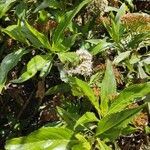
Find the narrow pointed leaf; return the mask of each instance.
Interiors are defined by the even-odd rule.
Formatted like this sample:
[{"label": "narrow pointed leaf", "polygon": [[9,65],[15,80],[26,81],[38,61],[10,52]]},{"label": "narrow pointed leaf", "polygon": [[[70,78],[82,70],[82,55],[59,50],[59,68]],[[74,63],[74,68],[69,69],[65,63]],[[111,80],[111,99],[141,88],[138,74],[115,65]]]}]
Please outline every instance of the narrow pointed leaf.
[{"label": "narrow pointed leaf", "polygon": [[[91,52],[92,55],[97,55],[97,54],[102,52],[109,48],[111,45],[112,47],[112,44],[107,42],[106,43],[106,39],[102,40],[100,40],[98,44],[97,42],[97,45],[92,48],[90,52]],[[95,41],[94,40],[94,42],[95,42]]]},{"label": "narrow pointed leaf", "polygon": [[129,122],[129,120],[132,120],[134,116],[142,110],[143,106],[141,107],[140,107],[132,109],[127,109],[120,112],[115,113],[108,115],[107,115],[99,121],[96,133],[97,136],[101,135],[107,132],[108,131],[114,130],[112,129],[115,128],[118,126],[120,127],[121,124],[123,128],[124,126],[125,128],[125,124],[126,126]]},{"label": "narrow pointed leaf", "polygon": [[101,106],[102,115],[105,115],[106,114],[108,110],[108,106],[109,100],[110,100],[112,95],[116,94],[116,82],[114,73],[112,65],[110,61],[108,60],[107,59],[107,64],[105,73],[104,78],[101,85],[101,101],[100,108]]},{"label": "narrow pointed leaf", "polygon": [[38,31],[30,25],[29,26],[28,22],[25,22],[24,26],[22,26],[22,31],[25,37],[28,38],[28,39],[34,46],[38,48],[42,47],[50,50],[51,48],[51,46],[49,42],[47,37],[43,34]]},{"label": "narrow pointed leaf", "polygon": [[114,59],[113,63],[116,64],[117,64],[124,60],[128,57],[129,57],[129,56],[131,52],[132,51],[128,51],[121,53]]},{"label": "narrow pointed leaf", "polygon": [[130,86],[121,92],[119,95],[114,101],[111,105],[108,113],[110,114],[113,113],[120,111],[121,111],[132,102],[137,98],[140,98],[145,96],[150,93],[150,83],[145,83],[141,84],[138,84]]},{"label": "narrow pointed leaf", "polygon": [[91,1],[92,0],[85,0],[79,4],[75,9],[71,11],[66,13],[63,17],[57,28],[54,33],[53,40],[54,44],[58,45],[56,44],[59,43],[60,38],[63,34],[64,31],[68,26],[71,22],[72,20],[75,16],[81,9],[81,8]]},{"label": "narrow pointed leaf", "polygon": [[95,96],[93,91],[87,83],[77,78],[70,78],[70,82],[72,87],[72,91],[74,95],[78,96],[80,95],[88,97],[88,98],[92,104],[98,112],[100,115],[99,103],[98,99],[95,97],[97,96]]}]

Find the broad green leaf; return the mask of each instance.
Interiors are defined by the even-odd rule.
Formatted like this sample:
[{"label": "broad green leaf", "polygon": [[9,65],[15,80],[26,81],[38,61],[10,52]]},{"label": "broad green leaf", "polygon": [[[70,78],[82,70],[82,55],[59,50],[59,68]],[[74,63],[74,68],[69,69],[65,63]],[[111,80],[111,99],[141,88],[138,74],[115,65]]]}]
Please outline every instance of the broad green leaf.
[{"label": "broad green leaf", "polygon": [[92,55],[97,55],[97,54],[102,52],[109,48],[111,45],[112,47],[112,44],[107,42],[106,43],[106,39],[102,40],[100,40],[98,44],[91,49],[90,51]]},{"label": "broad green leaf", "polygon": [[70,83],[72,87],[72,91],[74,95],[78,96],[82,94],[82,96],[84,96],[88,97],[88,98],[99,114],[100,116],[99,102],[95,95],[94,94],[93,90],[91,89],[87,83],[77,78],[70,78]]},{"label": "broad green leaf", "polygon": [[75,145],[73,145],[72,150],[91,150],[91,144],[86,140],[84,136],[78,133],[77,135],[76,133],[75,137],[78,139],[79,143]]},{"label": "broad green leaf", "polygon": [[35,56],[28,62],[26,71],[17,79],[16,80],[12,80],[13,83],[21,83],[25,81],[26,81],[34,76],[37,72],[42,70],[45,66],[46,64],[47,66],[47,61],[48,63],[50,58],[51,60],[51,56],[47,55],[37,55]]},{"label": "broad green leaf", "polygon": [[34,46],[38,48],[42,47],[47,49],[52,50],[51,47],[50,43],[49,43],[48,39],[45,35],[41,33],[31,26],[26,22],[25,23],[22,27],[22,31],[24,35],[33,45]]},{"label": "broad green leaf", "polygon": [[7,79],[7,75],[9,71],[15,67],[20,60],[22,56],[28,52],[29,51],[27,51],[24,49],[18,49],[20,50],[11,53],[6,56],[2,61],[0,65],[0,92],[1,94],[3,87],[4,89],[4,85]]},{"label": "broad green leaf", "polygon": [[9,9],[13,6],[16,1],[17,0],[7,0],[3,1],[1,0],[0,5],[0,18],[2,18]]},{"label": "broad green leaf", "polygon": [[143,106],[141,107],[140,107],[132,109],[127,109],[120,112],[115,113],[108,115],[107,115],[99,121],[96,133],[97,136],[99,136],[106,133],[107,131],[111,132],[111,130],[114,131],[112,130],[118,126],[120,127],[122,124],[122,127],[124,127],[128,124],[130,120],[132,120],[134,116],[142,110]]},{"label": "broad green leaf", "polygon": [[69,142],[71,142],[73,134],[74,133],[70,130],[66,128],[62,128],[48,127],[44,127],[36,131],[25,137],[15,138],[11,140],[7,141],[5,148],[7,150],[46,150],[44,149],[50,150],[59,149],[63,150],[67,150],[68,149],[67,146]]},{"label": "broad green leaf", "polygon": [[104,77],[102,81],[101,88],[101,102],[100,106],[102,114],[102,115],[106,115],[106,114],[108,110],[108,109],[109,100],[111,100],[113,95],[116,94],[116,82],[114,73],[112,63],[108,60],[107,59],[107,64],[105,73]]},{"label": "broad green leaf", "polygon": [[96,122],[100,120],[98,119],[97,118],[93,112],[86,112],[85,114],[78,119],[74,127],[74,130],[77,126],[81,125],[91,122]]},{"label": "broad green leaf", "polygon": [[120,111],[121,111],[137,98],[140,98],[145,96],[150,93],[150,83],[145,83],[141,84],[136,84],[128,87],[122,91],[119,95],[113,102],[110,107],[109,112],[108,110],[108,114],[114,113]]},{"label": "broad green leaf", "polygon": [[132,51],[127,51],[122,53],[121,53],[117,56],[115,58],[113,62],[115,64],[117,64],[124,60],[128,57],[129,57],[129,56],[131,52]]},{"label": "broad green leaf", "polygon": [[64,31],[68,26],[71,22],[72,20],[75,16],[81,9],[81,8],[90,2],[92,0],[85,0],[79,4],[75,9],[71,11],[66,13],[63,17],[59,24],[54,33],[53,40],[53,42],[54,46],[60,43],[59,42],[59,41],[61,37],[64,33],[63,33]]},{"label": "broad green leaf", "polygon": [[29,44],[27,39],[26,39],[21,31],[21,27],[18,25],[13,25],[9,26],[7,28],[3,29],[2,28],[2,32],[3,32],[7,34],[12,38],[15,40],[17,40],[23,43],[28,44]]},{"label": "broad green leaf", "polygon": [[58,53],[58,56],[61,62],[65,64],[66,63],[70,63],[68,62],[73,63],[78,63],[79,61],[79,56],[74,52],[66,52],[64,53]]},{"label": "broad green leaf", "polygon": [[50,95],[60,93],[65,93],[69,92],[71,87],[70,86],[69,84],[63,83],[58,85],[57,85],[50,88],[49,88],[45,94],[48,95]]}]

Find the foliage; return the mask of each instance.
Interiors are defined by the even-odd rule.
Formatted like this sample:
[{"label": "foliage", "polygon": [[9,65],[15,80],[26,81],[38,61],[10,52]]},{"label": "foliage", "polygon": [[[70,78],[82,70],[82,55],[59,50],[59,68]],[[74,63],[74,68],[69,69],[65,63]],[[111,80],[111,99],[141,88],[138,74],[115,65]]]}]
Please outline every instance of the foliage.
[{"label": "foliage", "polygon": [[[35,150],[49,149],[51,150],[56,149],[89,150],[93,149],[111,150],[113,145],[116,149],[120,137],[137,132],[146,132],[148,127],[145,123],[142,127],[137,127],[135,123],[135,118],[149,109],[150,84],[149,79],[150,71],[149,62],[150,56],[149,52],[150,40],[150,28],[149,23],[150,19],[150,15],[145,13],[132,13],[134,4],[130,1],[113,3],[113,7],[108,6],[107,0],[100,2],[95,0],[92,2],[91,0],[75,1],[70,0],[60,1],[56,0],[30,1],[26,0],[20,1],[8,1],[0,1],[0,19],[3,23],[0,26],[0,38],[1,50],[0,55],[1,59],[0,70],[0,101],[2,108],[2,119],[6,118],[6,121],[0,130],[0,136],[7,140],[5,146],[5,150],[24,150],[28,149]],[[94,9],[101,7],[103,9],[97,11]],[[9,125],[8,129],[2,128]],[[92,12],[93,7],[96,14]],[[150,114],[146,113],[146,117]]]}]

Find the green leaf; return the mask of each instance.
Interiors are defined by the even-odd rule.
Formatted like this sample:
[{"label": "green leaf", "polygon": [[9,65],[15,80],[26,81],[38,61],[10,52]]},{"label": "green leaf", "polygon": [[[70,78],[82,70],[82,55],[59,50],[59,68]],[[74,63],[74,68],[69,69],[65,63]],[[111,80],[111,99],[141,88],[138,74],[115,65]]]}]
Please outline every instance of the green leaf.
[{"label": "green leaf", "polygon": [[127,109],[120,112],[115,113],[108,115],[107,115],[99,121],[96,133],[97,136],[104,134],[108,131],[109,131],[109,133],[115,128],[118,126],[126,127],[126,126],[129,122],[130,121],[132,120],[134,116],[142,110],[143,106],[141,107],[140,107],[132,109]]},{"label": "green leaf", "polygon": [[128,57],[130,56],[131,51],[127,51],[122,53],[121,53],[116,57],[115,58],[113,62],[115,64],[117,64],[124,60]]},{"label": "green leaf", "polygon": [[58,53],[58,56],[61,62],[65,64],[66,63],[78,63],[79,61],[79,56],[74,52],[67,52],[63,53]]},{"label": "green leaf", "polygon": [[114,73],[112,65],[110,61],[108,60],[107,59],[107,64],[105,73],[104,77],[102,81],[101,88],[101,102],[100,106],[102,115],[105,115],[107,113],[108,109],[109,100],[111,99],[112,95],[116,94],[116,82]]},{"label": "green leaf", "polygon": [[40,76],[42,78],[46,77],[50,72],[52,67],[52,58],[49,60],[48,60],[44,67],[41,69],[39,77]]},{"label": "green leaf", "polygon": [[64,122],[65,120],[65,124],[66,123],[68,128],[73,129],[75,123],[77,118],[78,118],[78,115],[77,114],[73,114],[68,112],[62,108],[57,106],[57,109],[58,113],[63,120]]},{"label": "green leaf", "polygon": [[101,137],[104,139],[109,139],[110,141],[114,141],[119,137],[122,135],[128,135],[136,132],[137,130],[137,129],[132,127],[127,124],[131,122],[130,121],[134,118],[134,115],[132,119],[132,117],[128,119],[127,120],[116,127],[114,127],[111,129],[102,134]]},{"label": "green leaf", "polygon": [[21,83],[25,81],[26,81],[34,76],[37,72],[42,70],[45,66],[46,64],[47,66],[47,61],[48,63],[50,58],[51,60],[51,56],[47,55],[37,55],[35,56],[28,62],[26,71],[17,79],[16,80],[12,80],[13,83]]},{"label": "green leaf", "polygon": [[85,0],[79,4],[75,9],[66,13],[63,17],[59,24],[54,33],[53,40],[52,38],[53,42],[54,46],[53,44],[54,48],[56,44],[57,46],[60,42],[60,39],[64,33],[64,31],[68,26],[71,22],[72,20],[75,16],[81,9],[81,8],[91,1],[92,0]]},{"label": "green leaf", "polygon": [[73,46],[75,42],[79,35],[81,35],[81,33],[77,33],[75,34],[74,34],[66,38],[66,36],[64,39],[62,43],[65,48],[66,51],[70,50],[71,46]]},{"label": "green leaf", "polygon": [[78,119],[74,127],[74,130],[77,126],[81,125],[91,122],[96,122],[100,120],[98,119],[97,118],[93,112],[86,112],[85,114]]},{"label": "green leaf", "polygon": [[43,34],[38,31],[34,28],[27,23],[29,22],[25,22],[24,25],[23,24],[21,29],[23,30],[21,30],[24,35],[33,45],[34,46],[38,48],[42,47],[47,49],[52,50],[51,47],[50,43],[49,42],[47,37]]},{"label": "green leaf", "polygon": [[21,31],[21,26],[17,25],[13,25],[9,26],[7,28],[3,29],[2,28],[2,32],[3,32],[9,35],[9,36],[15,40],[17,40],[23,43],[28,44],[29,44],[28,40],[24,37],[24,35]]},{"label": "green leaf", "polygon": [[99,114],[100,116],[99,102],[95,95],[94,94],[93,90],[91,89],[87,83],[77,78],[72,78],[74,77],[70,78],[70,83],[72,87],[72,91],[74,95],[78,96],[82,94],[82,96],[87,96],[90,101],[95,108]]},{"label": "green leaf", "polygon": [[[97,55],[97,54],[102,52],[109,48],[111,45],[112,47],[112,44],[105,41],[107,40],[105,39],[101,40],[100,40],[98,44],[91,49],[90,51],[92,55]],[[92,41],[92,42],[96,42],[94,41]],[[91,42],[91,41],[90,41],[90,42]]]},{"label": "green leaf", "polygon": [[116,22],[120,22],[121,20],[121,18],[124,14],[125,16],[125,14],[128,9],[126,5],[124,4],[126,3],[123,3],[120,8],[119,8],[117,13],[115,19]]},{"label": "green leaf", "polygon": [[2,18],[9,9],[15,4],[16,0],[4,0],[6,1],[1,1],[0,4],[0,18]]},{"label": "green leaf", "polygon": [[38,12],[39,10],[44,9],[48,7],[56,9],[57,8],[61,8],[60,2],[59,2],[55,0],[50,0],[52,1],[48,0],[44,0],[35,10],[34,13]]},{"label": "green leaf", "polygon": [[49,88],[45,94],[48,95],[50,95],[60,93],[65,93],[69,92],[71,87],[69,86],[71,85],[63,83],[58,85],[57,85],[50,88]]},{"label": "green leaf", "polygon": [[75,145],[73,145],[72,150],[91,150],[91,144],[86,140],[84,136],[78,133],[78,134],[75,135],[75,136],[79,141],[79,143]]},{"label": "green leaf", "polygon": [[137,34],[131,38],[131,42],[130,40],[127,46],[129,48],[130,48],[134,49],[135,47],[135,49],[138,48],[139,44],[144,41],[148,39],[149,39],[150,35],[150,32],[143,32],[145,33],[141,33]]},{"label": "green leaf", "polygon": [[22,56],[28,52],[29,51],[27,51],[24,49],[18,49],[20,50],[11,53],[6,56],[2,61],[0,65],[0,92],[1,94],[3,87],[4,89],[4,85],[7,79],[7,75],[9,71],[15,67],[20,60]]},{"label": "green leaf", "polygon": [[140,62],[138,65],[138,74],[139,78],[143,79],[148,78],[148,75],[147,75],[142,67],[142,64]]},{"label": "green leaf", "polygon": [[142,84],[137,84],[130,86],[122,91],[119,95],[113,102],[110,107],[109,112],[108,110],[108,114],[114,113],[120,111],[121,111],[132,102],[137,98],[140,98],[145,96],[150,93],[150,83],[144,83]]},{"label": "green leaf", "polygon": [[5,148],[7,150],[42,150],[49,149],[47,150],[61,149],[66,150],[67,148],[68,143],[70,142],[73,135],[73,132],[70,130],[66,128],[61,128],[49,127],[45,127],[36,131],[25,137],[15,138],[11,140],[7,141]]},{"label": "green leaf", "polygon": [[21,19],[23,18],[24,19],[26,14],[27,8],[28,10],[27,3],[23,2],[25,1],[20,1],[20,2],[16,7],[16,11],[15,12],[20,20]]},{"label": "green leaf", "polygon": [[113,150],[108,146],[102,141],[98,140],[98,143],[100,150]]}]

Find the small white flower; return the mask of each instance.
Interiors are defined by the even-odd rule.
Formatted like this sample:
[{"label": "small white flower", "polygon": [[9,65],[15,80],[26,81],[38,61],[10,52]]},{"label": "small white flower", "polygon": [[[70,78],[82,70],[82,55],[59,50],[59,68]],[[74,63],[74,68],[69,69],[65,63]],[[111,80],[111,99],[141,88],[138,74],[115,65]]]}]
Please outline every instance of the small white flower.
[{"label": "small white flower", "polygon": [[80,62],[81,63],[77,64],[79,65],[73,68],[68,68],[64,70],[66,71],[68,75],[73,75],[77,74],[85,76],[90,76],[92,72],[92,64],[93,64],[92,60],[92,56],[87,50],[83,49],[80,49],[75,52],[78,54]]}]

